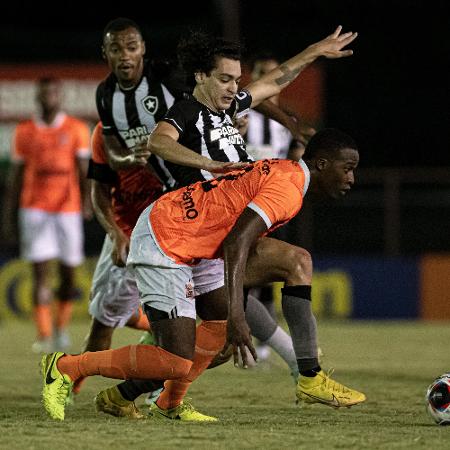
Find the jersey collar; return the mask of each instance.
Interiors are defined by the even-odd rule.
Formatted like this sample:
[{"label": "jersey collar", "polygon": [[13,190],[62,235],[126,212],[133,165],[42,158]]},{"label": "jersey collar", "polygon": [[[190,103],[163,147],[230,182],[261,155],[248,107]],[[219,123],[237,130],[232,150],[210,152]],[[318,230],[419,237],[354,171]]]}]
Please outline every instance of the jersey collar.
[{"label": "jersey collar", "polygon": [[59,128],[62,124],[66,118],[68,116],[63,112],[58,112],[53,121],[49,124],[43,121],[41,117],[37,116],[34,117],[34,121],[37,127],[42,128]]},{"label": "jersey collar", "polygon": [[303,196],[305,195],[308,189],[310,182],[310,171],[307,165],[302,158],[298,162],[303,171],[305,175],[305,181],[303,191]]}]

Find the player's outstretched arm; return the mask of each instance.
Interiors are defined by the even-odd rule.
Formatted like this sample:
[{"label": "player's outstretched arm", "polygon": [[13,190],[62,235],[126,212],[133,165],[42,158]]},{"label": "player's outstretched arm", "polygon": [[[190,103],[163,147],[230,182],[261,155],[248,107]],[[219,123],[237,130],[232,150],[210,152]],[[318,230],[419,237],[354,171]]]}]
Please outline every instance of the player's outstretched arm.
[{"label": "player's outstretched arm", "polygon": [[314,61],[321,56],[332,59],[347,57],[352,55],[354,51],[344,48],[356,39],[357,33],[350,32],[342,33],[342,27],[339,25],[333,33],[322,40],[309,46],[300,53],[281,64],[276,68],[264,75],[259,79],[249,84],[246,88],[252,95],[252,107],[254,107],[264,100],[278,94],[294,80],[301,72],[305,68]]},{"label": "player's outstretched arm", "polygon": [[240,163],[222,162],[214,161],[201,155],[178,143],[179,134],[175,127],[166,122],[160,122],[149,137],[147,146],[149,151],[163,159],[173,163],[205,170],[214,173],[225,173],[235,170],[239,170],[247,166],[249,163]]}]

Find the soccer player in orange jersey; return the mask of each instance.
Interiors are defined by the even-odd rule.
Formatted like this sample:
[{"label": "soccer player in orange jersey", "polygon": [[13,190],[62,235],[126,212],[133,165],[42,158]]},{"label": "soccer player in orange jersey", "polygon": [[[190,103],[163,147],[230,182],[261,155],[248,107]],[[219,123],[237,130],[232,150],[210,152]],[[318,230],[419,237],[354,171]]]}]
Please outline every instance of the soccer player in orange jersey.
[{"label": "soccer player in orange jersey", "polygon": [[[188,384],[199,375],[191,372],[194,365],[206,367],[214,356],[218,347],[232,351],[236,365],[240,354],[244,367],[248,364],[246,349],[256,358],[244,312],[243,287],[260,281],[264,274],[256,275],[251,268],[255,246],[260,238],[295,216],[300,209],[307,190],[325,197],[337,198],[345,195],[354,183],[354,172],[360,159],[354,141],[343,133],[332,129],[318,132],[307,145],[305,161],[265,160],[254,163],[246,169],[211,180],[196,183],[166,194],[143,211],[132,233],[130,251],[127,263],[134,272],[143,306],[150,319],[158,346],[133,345],[114,350],[73,355],[66,355],[60,352],[44,356],[42,362],[44,380],[43,401],[45,409],[55,419],[64,420],[64,401],[75,381],[82,376],[101,375],[109,378],[159,380],[185,380]],[[212,259],[222,257],[225,265],[225,288],[227,301],[228,317],[221,325],[226,336],[212,327],[208,335],[196,338],[196,304],[194,296],[193,267],[202,259]],[[298,399],[307,402],[317,402],[336,407],[355,405],[365,400],[365,395],[336,382],[321,371],[312,378],[320,383],[300,380],[296,391]],[[297,299],[310,298],[312,262],[306,258],[286,282],[283,292],[283,301],[292,307]],[[287,321],[296,347],[296,338],[301,331],[284,308]],[[216,420],[208,416],[203,420]]]},{"label": "soccer player in orange jersey", "polygon": [[[89,129],[86,123],[61,111],[62,90],[60,82],[52,78],[45,78],[38,81],[36,98],[40,111],[34,118],[20,123],[15,130],[12,152],[12,166],[8,179],[5,201],[5,234],[11,238],[15,234],[14,213],[19,202],[19,225],[22,257],[32,263],[34,283],[33,290],[34,314],[37,330],[37,339],[33,346],[35,352],[48,352],[51,348],[66,349],[70,344],[67,329],[76,292],[74,281],[74,270],[83,260],[83,211],[85,218],[90,218],[92,214],[86,177],[89,154]],[[59,259],[60,285],[56,292],[57,299],[56,318],[52,319],[51,307],[52,293],[48,284],[49,262],[53,259]]]}]

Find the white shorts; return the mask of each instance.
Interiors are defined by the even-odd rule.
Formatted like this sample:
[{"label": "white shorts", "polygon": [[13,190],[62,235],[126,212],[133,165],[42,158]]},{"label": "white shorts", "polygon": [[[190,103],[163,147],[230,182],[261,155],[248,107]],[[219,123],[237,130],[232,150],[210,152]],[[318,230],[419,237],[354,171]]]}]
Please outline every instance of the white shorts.
[{"label": "white shorts", "polygon": [[90,295],[89,311],[90,315],[104,325],[113,328],[125,326],[129,319],[137,313],[140,306],[139,296],[134,275],[126,268],[114,265],[111,256],[113,248],[112,242],[108,234],[106,235],[100,256],[99,256],[93,278]]},{"label": "white shorts", "polygon": [[203,260],[196,266],[189,266],[176,263],[164,253],[156,242],[148,219],[152,204],[142,212],[132,233],[131,239],[130,250],[127,261],[127,266],[134,272],[142,304],[146,303],[156,309],[166,312],[171,317],[186,317],[196,319],[195,296],[206,293],[223,286],[224,282],[223,260]]},{"label": "white shorts", "polygon": [[50,213],[39,209],[21,208],[19,211],[19,223],[21,242],[21,254],[22,258],[32,262],[41,262],[53,259],[57,259],[69,266],[75,267],[81,264],[84,258],[83,223],[81,213],[77,212],[73,213]]}]

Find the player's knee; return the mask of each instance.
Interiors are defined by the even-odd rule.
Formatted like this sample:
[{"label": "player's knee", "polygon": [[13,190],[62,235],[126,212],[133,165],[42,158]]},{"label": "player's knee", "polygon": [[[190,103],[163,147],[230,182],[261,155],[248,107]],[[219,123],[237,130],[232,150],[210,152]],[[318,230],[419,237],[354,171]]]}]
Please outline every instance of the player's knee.
[{"label": "player's knee", "polygon": [[290,281],[296,284],[310,284],[312,277],[312,260],[311,256],[309,252],[302,248],[297,247],[293,247],[288,250],[288,252],[286,260],[289,261],[289,273],[288,277]]}]

